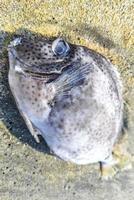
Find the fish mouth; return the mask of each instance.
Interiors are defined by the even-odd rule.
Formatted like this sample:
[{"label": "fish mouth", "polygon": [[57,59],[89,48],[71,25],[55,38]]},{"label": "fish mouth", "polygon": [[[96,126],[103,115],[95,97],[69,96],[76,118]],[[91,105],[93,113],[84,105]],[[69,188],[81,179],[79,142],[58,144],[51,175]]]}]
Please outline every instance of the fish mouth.
[{"label": "fish mouth", "polygon": [[46,79],[50,81],[52,81],[56,79],[60,76],[60,74],[52,73],[47,74],[49,73],[45,74],[47,73],[38,72],[34,72],[26,70],[25,69],[25,73],[31,77],[35,79],[45,79],[46,81]]},{"label": "fish mouth", "polygon": [[38,79],[47,80],[47,82],[50,82],[58,78],[60,75],[59,73],[45,73],[41,72],[31,71],[26,69],[22,69],[20,66],[15,66],[15,71],[23,76],[30,77],[34,79]]}]

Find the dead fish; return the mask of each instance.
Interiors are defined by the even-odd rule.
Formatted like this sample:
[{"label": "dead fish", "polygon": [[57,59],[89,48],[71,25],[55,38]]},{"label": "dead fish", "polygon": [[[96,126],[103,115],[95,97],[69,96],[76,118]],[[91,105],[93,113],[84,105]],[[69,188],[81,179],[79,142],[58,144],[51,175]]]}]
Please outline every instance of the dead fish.
[{"label": "dead fish", "polygon": [[39,139],[38,135],[42,135],[50,148],[57,156],[66,161],[69,161],[80,165],[101,162],[103,166],[111,166],[113,163],[112,153],[113,147],[121,132],[123,121],[123,110],[122,85],[119,74],[114,66],[105,57],[94,51],[85,47],[69,43],[62,38],[50,39],[27,39],[22,37],[18,37],[10,43],[8,48],[9,56],[9,63],[10,67],[9,72],[9,84],[18,108],[26,123],[29,130],[38,143]]}]

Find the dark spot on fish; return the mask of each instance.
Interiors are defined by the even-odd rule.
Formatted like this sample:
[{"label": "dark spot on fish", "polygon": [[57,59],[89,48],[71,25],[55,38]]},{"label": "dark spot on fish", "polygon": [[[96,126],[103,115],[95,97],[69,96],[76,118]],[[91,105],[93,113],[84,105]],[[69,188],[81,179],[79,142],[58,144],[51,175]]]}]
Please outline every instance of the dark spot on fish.
[{"label": "dark spot on fish", "polygon": [[29,49],[33,49],[33,48],[32,44],[29,48]]},{"label": "dark spot on fish", "polygon": [[61,120],[62,124],[64,121],[64,119],[62,117]]},{"label": "dark spot on fish", "polygon": [[78,56],[80,54],[77,52],[74,54]]},{"label": "dark spot on fish", "polygon": [[45,46],[42,44],[41,43],[40,48],[43,48]]},{"label": "dark spot on fish", "polygon": [[36,47],[34,49],[35,51],[39,51],[41,49]]},{"label": "dark spot on fish", "polygon": [[37,104],[38,109],[40,106],[40,104]]},{"label": "dark spot on fish", "polygon": [[36,47],[39,47],[39,44],[36,44]]},{"label": "dark spot on fish", "polygon": [[86,55],[84,53],[80,53],[82,54],[80,55],[84,57]]},{"label": "dark spot on fish", "polygon": [[61,129],[63,128],[63,125],[62,124],[58,124],[58,128]]},{"label": "dark spot on fish", "polygon": [[41,57],[41,54],[39,52],[38,57]]},{"label": "dark spot on fish", "polygon": [[56,60],[55,56],[54,58],[53,56],[52,60]]}]

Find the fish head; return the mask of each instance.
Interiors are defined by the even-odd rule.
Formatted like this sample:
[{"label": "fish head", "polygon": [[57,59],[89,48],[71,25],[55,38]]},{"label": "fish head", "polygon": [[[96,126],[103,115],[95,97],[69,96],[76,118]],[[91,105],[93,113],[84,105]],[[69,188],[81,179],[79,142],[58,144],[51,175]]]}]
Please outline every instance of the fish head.
[{"label": "fish head", "polygon": [[63,69],[65,68],[72,63],[76,59],[76,55],[77,47],[74,45],[69,43],[62,38],[50,39],[28,39],[20,37],[18,37],[11,42],[8,48],[9,54],[9,60],[12,60],[13,65],[9,65],[16,71],[20,72],[27,74],[41,76],[46,75],[57,74],[61,74]]}]

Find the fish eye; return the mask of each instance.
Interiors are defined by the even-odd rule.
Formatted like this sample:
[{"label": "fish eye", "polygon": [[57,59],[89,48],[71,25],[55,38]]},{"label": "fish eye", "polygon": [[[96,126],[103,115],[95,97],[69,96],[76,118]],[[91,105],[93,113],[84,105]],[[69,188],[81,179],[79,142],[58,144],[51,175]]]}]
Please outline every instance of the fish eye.
[{"label": "fish eye", "polygon": [[64,56],[69,52],[70,48],[67,42],[66,43],[63,39],[59,38],[55,40],[52,45],[52,49],[55,55],[62,56]]}]

